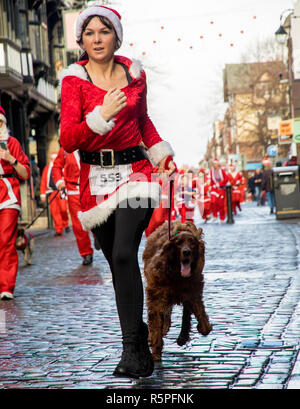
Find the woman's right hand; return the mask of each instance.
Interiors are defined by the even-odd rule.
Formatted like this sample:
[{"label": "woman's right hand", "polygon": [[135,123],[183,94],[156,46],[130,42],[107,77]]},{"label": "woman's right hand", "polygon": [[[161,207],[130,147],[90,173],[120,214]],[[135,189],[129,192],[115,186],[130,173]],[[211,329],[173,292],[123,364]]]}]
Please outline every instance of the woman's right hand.
[{"label": "woman's right hand", "polygon": [[109,89],[104,98],[103,103],[100,109],[100,111],[102,118],[106,121],[108,121],[114,117],[114,115],[118,114],[127,104],[126,100],[127,100],[125,93],[116,88],[112,88],[110,89]]}]

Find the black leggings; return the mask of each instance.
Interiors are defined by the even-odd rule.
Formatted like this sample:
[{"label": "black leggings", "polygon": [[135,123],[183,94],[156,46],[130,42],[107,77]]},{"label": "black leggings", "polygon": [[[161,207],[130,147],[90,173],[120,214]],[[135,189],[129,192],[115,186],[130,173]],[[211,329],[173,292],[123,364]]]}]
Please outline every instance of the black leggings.
[{"label": "black leggings", "polygon": [[143,313],[143,285],[138,260],[138,251],[142,235],[149,223],[153,210],[150,206],[150,199],[148,208],[139,207],[134,209],[129,206],[125,207],[122,201],[122,207],[118,206],[115,211],[111,214],[106,222],[97,227],[92,230],[96,236],[104,255],[108,262],[112,273],[113,283],[115,291],[116,301],[124,343],[135,342],[138,330],[142,321]]}]

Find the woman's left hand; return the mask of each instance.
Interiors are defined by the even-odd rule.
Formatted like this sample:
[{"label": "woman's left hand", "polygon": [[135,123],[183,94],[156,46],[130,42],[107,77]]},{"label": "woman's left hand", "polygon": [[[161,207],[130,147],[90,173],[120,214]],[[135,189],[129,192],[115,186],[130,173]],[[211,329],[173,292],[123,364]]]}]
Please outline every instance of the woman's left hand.
[{"label": "woman's left hand", "polygon": [[167,165],[167,169],[166,166],[167,159],[170,157],[166,156],[161,161],[158,168],[158,172],[159,174],[163,174],[165,173],[169,175],[170,176],[175,172],[177,168],[172,159],[168,161]]}]

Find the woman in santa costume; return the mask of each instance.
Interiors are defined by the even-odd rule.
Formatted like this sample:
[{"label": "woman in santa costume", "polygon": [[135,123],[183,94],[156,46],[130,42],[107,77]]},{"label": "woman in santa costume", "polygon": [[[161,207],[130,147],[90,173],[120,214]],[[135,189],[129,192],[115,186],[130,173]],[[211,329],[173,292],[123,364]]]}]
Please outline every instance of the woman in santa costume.
[{"label": "woman in santa costume", "polygon": [[227,174],[230,183],[232,187],[232,205],[233,211],[236,216],[237,212],[237,207],[241,212],[241,204],[240,206],[241,198],[241,190],[240,192],[242,177],[243,177],[241,173],[235,169],[235,168],[234,164],[230,164],[229,167],[229,171]]},{"label": "woman in santa costume", "polygon": [[68,214],[67,201],[65,197],[59,194],[55,187],[52,174],[53,164],[57,156],[57,153],[51,153],[50,160],[49,164],[44,167],[41,178],[40,187],[40,198],[44,203],[46,199],[47,194],[50,205],[49,205],[52,218],[54,224],[55,236],[62,236],[64,229],[67,233],[69,229],[69,219]]},{"label": "woman in santa costume", "polygon": [[217,220],[218,214],[222,223],[225,219],[226,212],[225,211],[225,203],[226,193],[225,188],[228,181],[228,178],[225,171],[220,166],[219,160],[216,157],[213,161],[213,167],[210,172],[211,186],[211,209],[214,219]]},{"label": "woman in santa costume", "polygon": [[[84,229],[93,231],[111,268],[123,341],[123,351],[121,359],[113,375],[135,377],[152,375],[154,366],[147,339],[148,335],[147,325],[142,321],[143,309],[143,289],[137,254],[142,235],[150,220],[154,206],[158,206],[160,193],[159,183],[151,181],[152,165],[157,166],[159,173],[167,172],[171,173],[175,167],[172,161],[173,151],[169,144],[161,139],[147,114],[146,91],[146,75],[139,62],[113,54],[121,46],[123,35],[121,16],[115,10],[102,6],[91,6],[80,13],[76,21],[76,39],[84,53],[79,62],[71,65],[61,73],[61,145],[69,153],[79,149],[81,161],[80,178],[80,190],[81,212],[79,216]],[[142,142],[147,148],[147,154],[142,146]]]},{"label": "woman in santa costume", "polygon": [[80,212],[79,184],[80,170],[80,163],[79,152],[75,151],[72,153],[68,153],[61,147],[57,156],[53,163],[52,174],[54,182],[60,191],[65,191],[67,197],[68,207],[72,222],[73,231],[76,238],[78,249],[83,260],[82,265],[90,265],[93,261],[93,251],[88,231],[83,230],[80,220],[78,218],[78,212]]},{"label": "woman in santa costume", "polygon": [[12,300],[15,286],[18,269],[18,256],[16,247],[18,215],[21,209],[20,188],[19,179],[26,180],[30,178],[30,163],[28,158],[23,152],[19,142],[13,137],[9,135],[6,125],[6,117],[4,109],[0,106],[0,300]]}]

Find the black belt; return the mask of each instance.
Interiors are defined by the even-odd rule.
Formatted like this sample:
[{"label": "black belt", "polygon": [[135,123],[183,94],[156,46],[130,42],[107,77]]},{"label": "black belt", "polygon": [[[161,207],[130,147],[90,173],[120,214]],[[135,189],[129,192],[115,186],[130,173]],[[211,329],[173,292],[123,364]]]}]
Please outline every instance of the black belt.
[{"label": "black belt", "polygon": [[13,177],[17,177],[15,173],[10,173],[12,174],[0,174],[0,179],[9,178]]},{"label": "black belt", "polygon": [[98,165],[104,168],[111,168],[116,165],[120,165],[127,164],[135,162],[142,160],[148,159],[148,158],[144,150],[141,146],[135,146],[119,151],[111,149],[103,149],[98,152],[89,152],[80,150],[80,157],[82,162],[87,163],[93,165]]}]

